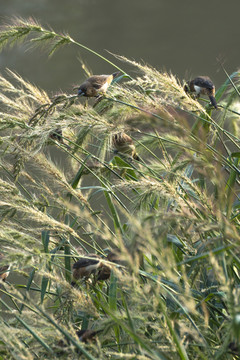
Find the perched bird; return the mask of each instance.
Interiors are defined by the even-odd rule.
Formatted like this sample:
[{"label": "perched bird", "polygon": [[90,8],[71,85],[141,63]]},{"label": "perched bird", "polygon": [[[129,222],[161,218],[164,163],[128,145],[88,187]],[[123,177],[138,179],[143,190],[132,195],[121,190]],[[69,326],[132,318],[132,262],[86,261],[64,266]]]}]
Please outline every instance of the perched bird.
[{"label": "perched bird", "polygon": [[[111,265],[109,264],[103,263],[98,273],[97,280],[107,280],[110,278],[111,272]],[[110,251],[105,259],[107,261],[112,262],[118,264],[119,264],[120,260],[118,254],[114,251]]]},{"label": "perched bird", "polygon": [[96,254],[91,254],[91,253],[84,256],[86,257],[81,257],[73,266],[73,280],[72,285],[75,285],[75,280],[78,280],[84,278],[88,278],[91,274],[95,273],[98,268],[102,265],[100,256]]},{"label": "perched bird", "polygon": [[132,139],[126,134],[122,132],[119,133],[115,134],[114,134],[112,138],[112,142],[115,148],[115,153],[119,153],[126,154],[130,156],[134,159],[140,161],[140,159],[136,152],[136,149]]},{"label": "perched bird", "polygon": [[109,86],[113,80],[115,78],[121,74],[120,72],[116,72],[110,75],[94,75],[85,80],[80,86],[78,90],[78,95],[81,96],[92,97],[96,97],[100,95],[101,94],[105,94]]},{"label": "perched bird", "polygon": [[50,138],[57,141],[61,144],[65,146],[70,149],[70,146],[65,143],[62,136],[63,134],[62,130],[61,128],[57,128],[55,129],[49,134],[49,138]]},{"label": "perched bird", "polygon": [[236,355],[240,355],[240,349],[239,344],[238,344],[234,341],[233,341],[229,343],[228,347],[232,354]]},{"label": "perched bird", "polygon": [[[78,330],[77,329],[76,334],[78,337],[79,341],[81,341],[85,343],[93,342],[95,340],[95,336],[100,332],[103,330],[98,330],[96,331],[88,329],[85,330]],[[57,346],[61,348],[65,348],[70,345],[70,343],[69,339],[65,338],[62,339],[61,339],[57,342]],[[61,351],[57,353],[59,356],[63,354],[63,352]]]},{"label": "perched bird", "polygon": [[98,281],[104,281],[109,279],[111,274],[111,267],[107,265],[103,265],[98,273],[97,278]]},{"label": "perched bird", "polygon": [[101,330],[96,331],[92,330],[79,330],[77,331],[76,332],[76,333],[80,341],[87,343],[90,341],[93,341],[95,337]]},{"label": "perched bird", "polygon": [[212,106],[216,109],[217,109],[217,103],[215,97],[215,87],[213,83],[209,77],[205,76],[199,76],[192,80],[187,82],[187,84],[185,84],[184,89],[186,93],[191,92],[196,92],[198,98],[200,94],[208,96],[211,102]]},{"label": "perched bird", "polygon": [[[10,266],[8,265],[3,265],[5,266],[0,266],[0,281],[1,281],[5,282],[7,277],[8,277],[9,273]],[[1,263],[4,257],[2,253],[0,253],[0,263]]]}]

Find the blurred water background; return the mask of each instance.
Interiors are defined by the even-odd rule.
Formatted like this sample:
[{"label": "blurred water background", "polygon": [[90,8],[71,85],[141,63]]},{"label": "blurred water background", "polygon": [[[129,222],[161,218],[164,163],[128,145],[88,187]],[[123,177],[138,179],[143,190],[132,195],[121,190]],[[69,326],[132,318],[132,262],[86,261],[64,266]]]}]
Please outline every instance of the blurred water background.
[{"label": "blurred water background", "polygon": [[[13,16],[19,16],[24,18],[33,17],[38,20],[44,27],[49,26],[58,32],[67,32],[75,40],[93,49],[124,68],[129,70],[125,64],[121,64],[105,50],[139,61],[143,61],[159,69],[170,71],[181,79],[199,75],[209,75],[218,87],[225,79],[225,75],[218,64],[217,57],[224,61],[226,69],[230,73],[236,70],[239,65],[239,49],[238,38],[240,30],[239,25],[240,0],[204,0],[200,1],[186,0],[77,0],[0,0],[0,19],[1,25]],[[3,74],[6,67],[18,72],[21,76],[53,94],[61,90],[71,92],[73,85],[77,85],[86,77],[77,58],[81,57],[94,74],[109,73],[115,70],[103,61],[91,54],[72,45],[59,50],[49,59],[46,54],[38,49],[30,50],[23,45],[0,52],[0,70]]]}]

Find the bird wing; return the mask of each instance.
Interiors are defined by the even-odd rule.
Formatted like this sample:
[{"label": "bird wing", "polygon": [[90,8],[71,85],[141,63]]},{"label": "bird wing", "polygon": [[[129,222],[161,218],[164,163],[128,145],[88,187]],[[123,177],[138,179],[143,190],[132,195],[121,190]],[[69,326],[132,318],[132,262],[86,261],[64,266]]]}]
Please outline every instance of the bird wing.
[{"label": "bird wing", "polygon": [[83,258],[79,259],[75,264],[74,262],[73,269],[83,268],[88,266],[97,264],[99,263],[99,259],[92,259]]},{"label": "bird wing", "polygon": [[96,76],[96,78],[93,78],[92,82],[92,86],[96,89],[100,89],[107,81],[109,77],[109,75],[99,75],[101,76]]},{"label": "bird wing", "polygon": [[0,274],[4,273],[5,271],[9,269],[9,265],[5,265],[5,266],[0,267]]},{"label": "bird wing", "polygon": [[213,83],[210,79],[211,78],[205,77],[196,77],[194,81],[194,85],[204,88],[211,90],[214,88],[214,84]]}]

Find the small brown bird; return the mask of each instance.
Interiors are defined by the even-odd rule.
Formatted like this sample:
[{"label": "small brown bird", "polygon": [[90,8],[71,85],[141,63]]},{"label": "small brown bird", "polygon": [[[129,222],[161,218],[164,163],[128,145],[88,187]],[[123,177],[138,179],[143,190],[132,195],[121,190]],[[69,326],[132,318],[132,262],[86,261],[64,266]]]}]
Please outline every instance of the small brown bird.
[{"label": "small brown bird", "polygon": [[200,94],[208,96],[212,105],[216,110],[217,108],[217,103],[215,97],[215,87],[213,83],[209,77],[205,76],[199,76],[192,80],[187,82],[184,87],[185,92],[196,92],[198,98]]},{"label": "small brown bird", "polygon": [[[111,272],[111,265],[109,264],[103,263],[99,271],[97,278],[97,280],[107,280],[110,278]],[[118,254],[114,251],[110,251],[105,259],[107,261],[112,262],[116,264],[119,264],[120,260]]]},{"label": "small brown bird", "polygon": [[96,331],[92,330],[79,330],[76,332],[79,339],[81,341],[85,343],[87,343],[94,340],[95,337],[101,330]]},{"label": "small brown bird", "polygon": [[[3,265],[5,266],[1,266],[0,269],[0,281],[1,281],[5,282],[7,277],[8,277],[9,273],[10,266],[8,265]],[[4,257],[2,253],[0,253],[0,263],[1,263]]]},{"label": "small brown bird", "polygon": [[[77,330],[76,333],[79,339],[79,341],[86,343],[92,342],[96,340],[95,337],[98,333],[102,331],[103,330],[98,330],[96,331],[88,329],[84,330]],[[70,343],[69,339],[63,338],[65,339],[61,339],[57,342],[57,346],[61,348],[66,348]],[[62,351],[57,353],[59,356],[63,354],[63,352]]]},{"label": "small brown bird", "polygon": [[57,128],[55,129],[49,134],[49,138],[50,138],[57,141],[61,144],[65,146],[66,148],[71,149],[71,147],[67,144],[64,142],[62,135],[63,137],[63,133],[61,128]]},{"label": "small brown bird", "polygon": [[126,154],[130,156],[134,159],[140,161],[140,159],[136,152],[136,149],[132,139],[126,133],[122,132],[119,133],[115,134],[114,134],[112,138],[112,142],[115,148],[115,153],[119,153]]},{"label": "small brown bird", "polygon": [[101,94],[105,94],[107,90],[114,78],[115,78],[121,74],[120,72],[116,72],[110,75],[94,75],[90,77],[81,84],[78,90],[78,95],[81,96],[92,97],[96,97],[100,95]]},{"label": "small brown bird", "polygon": [[98,268],[102,265],[100,256],[96,254],[91,254],[91,253],[84,256],[86,257],[81,257],[73,266],[73,282],[70,284],[74,285],[75,284],[75,280],[78,280],[84,278],[88,278],[91,274],[95,273]]},{"label": "small brown bird", "polygon": [[62,137],[63,133],[62,134],[62,130],[61,128],[57,128],[52,131],[51,132],[49,135],[50,138],[59,142],[60,143],[65,145],[65,144]]}]

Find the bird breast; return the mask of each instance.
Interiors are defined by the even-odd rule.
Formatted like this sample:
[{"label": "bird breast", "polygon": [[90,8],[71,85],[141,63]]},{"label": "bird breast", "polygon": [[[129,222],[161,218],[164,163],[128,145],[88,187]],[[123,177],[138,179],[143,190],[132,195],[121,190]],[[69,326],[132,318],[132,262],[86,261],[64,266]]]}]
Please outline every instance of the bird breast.
[{"label": "bird breast", "polygon": [[199,86],[195,85],[194,85],[194,89],[198,96],[202,91],[204,89]]},{"label": "bird breast", "polygon": [[100,91],[104,92],[104,94],[107,90],[109,86],[108,82],[105,82],[100,89]]}]

